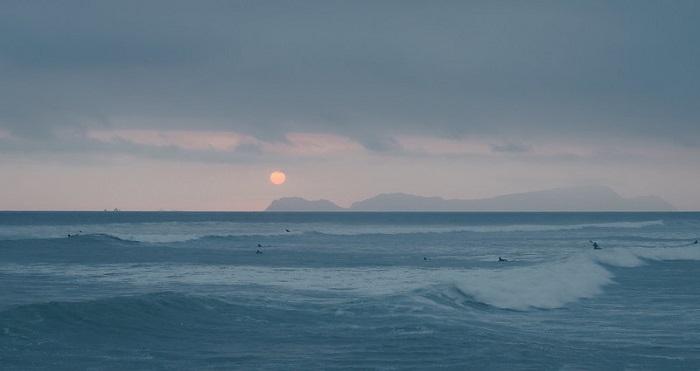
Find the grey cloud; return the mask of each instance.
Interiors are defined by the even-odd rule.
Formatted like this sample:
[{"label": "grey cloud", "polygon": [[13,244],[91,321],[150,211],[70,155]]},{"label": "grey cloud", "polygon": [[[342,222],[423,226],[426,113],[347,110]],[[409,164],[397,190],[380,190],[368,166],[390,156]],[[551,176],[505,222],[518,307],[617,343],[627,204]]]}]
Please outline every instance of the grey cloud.
[{"label": "grey cloud", "polygon": [[97,161],[91,155],[126,155],[144,158],[193,162],[222,163],[246,163],[252,161],[261,162],[272,161],[275,157],[263,153],[253,145],[244,144],[230,151],[202,150],[185,149],[174,145],[164,146],[145,145],[131,142],[126,140],[116,139],[106,142],[83,137],[65,137],[58,140],[56,139],[44,142],[25,138],[0,138],[0,153],[19,157],[24,159],[45,158],[49,155],[52,160],[68,159],[72,163],[93,163]]},{"label": "grey cloud", "polygon": [[[315,1],[296,2],[270,1],[201,1],[39,2],[7,1],[0,16],[0,125],[16,135],[42,141],[57,140],[53,133],[71,126],[100,125],[115,117],[158,117],[155,129],[207,129],[245,132],[265,140],[281,140],[288,131],[325,132],[353,137],[372,150],[393,149],[390,138],[403,133],[455,138],[475,133],[522,137],[547,135],[554,139],[585,136],[654,137],[666,141],[699,141],[700,47],[694,38],[700,31],[697,21],[700,5],[693,1],[658,2],[646,1],[577,2],[457,1],[438,2],[388,1],[375,2]],[[192,118],[185,128],[171,117]]]},{"label": "grey cloud", "polygon": [[356,139],[363,145],[363,147],[369,150],[377,152],[394,152],[402,150],[400,145],[394,138],[381,136],[364,136]]}]

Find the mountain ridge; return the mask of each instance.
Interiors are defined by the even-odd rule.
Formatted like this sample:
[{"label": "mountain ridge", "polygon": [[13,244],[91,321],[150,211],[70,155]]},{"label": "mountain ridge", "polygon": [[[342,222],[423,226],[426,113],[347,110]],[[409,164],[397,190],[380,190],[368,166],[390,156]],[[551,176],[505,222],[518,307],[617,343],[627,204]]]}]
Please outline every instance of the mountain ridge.
[{"label": "mountain ridge", "polygon": [[284,197],[284,198],[273,200],[265,211],[345,211],[345,209],[328,200],[323,199],[315,200],[309,200],[299,197]]},{"label": "mountain ridge", "polygon": [[508,194],[482,199],[447,199],[435,196],[430,197],[401,193],[382,193],[370,198],[355,202],[348,208],[341,207],[329,200],[308,200],[298,197],[288,197],[274,200],[265,211],[406,211],[432,211],[436,212],[447,211],[603,211],[672,211],[676,209],[671,204],[657,196],[623,197],[609,187],[603,186],[577,186]]}]

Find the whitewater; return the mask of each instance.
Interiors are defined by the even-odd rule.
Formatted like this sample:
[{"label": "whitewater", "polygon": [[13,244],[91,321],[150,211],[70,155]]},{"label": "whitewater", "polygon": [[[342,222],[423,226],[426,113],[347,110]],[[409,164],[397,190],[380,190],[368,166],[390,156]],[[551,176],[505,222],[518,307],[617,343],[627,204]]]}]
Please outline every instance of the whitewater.
[{"label": "whitewater", "polygon": [[[0,368],[9,370],[42,369],[528,369],[700,369],[700,245],[693,243],[700,235],[700,213],[260,213],[0,212]],[[597,241],[603,249],[593,250],[590,241]]]}]

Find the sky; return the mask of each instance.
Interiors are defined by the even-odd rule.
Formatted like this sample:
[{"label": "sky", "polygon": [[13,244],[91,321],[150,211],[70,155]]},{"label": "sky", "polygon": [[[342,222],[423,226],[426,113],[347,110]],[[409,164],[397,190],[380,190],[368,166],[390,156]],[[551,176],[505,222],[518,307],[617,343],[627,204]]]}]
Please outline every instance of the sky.
[{"label": "sky", "polygon": [[[261,210],[276,198],[287,196],[330,199],[341,205],[388,191],[454,198],[478,198],[510,193],[580,185],[608,185],[624,196],[659,195],[681,210],[700,210],[700,21],[700,1],[212,1],[4,1],[0,9],[0,210]],[[273,186],[267,178],[275,170],[285,171],[287,182]]]}]

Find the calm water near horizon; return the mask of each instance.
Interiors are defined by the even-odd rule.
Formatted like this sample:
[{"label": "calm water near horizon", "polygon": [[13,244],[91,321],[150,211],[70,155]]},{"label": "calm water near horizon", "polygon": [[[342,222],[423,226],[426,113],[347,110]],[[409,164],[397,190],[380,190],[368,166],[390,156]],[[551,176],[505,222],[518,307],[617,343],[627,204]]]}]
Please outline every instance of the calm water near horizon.
[{"label": "calm water near horizon", "polygon": [[[492,369],[572,370],[585,369],[700,370],[700,245],[692,243],[700,237],[700,213],[261,213],[153,212],[0,212],[0,370],[55,369]],[[590,241],[597,241],[603,249],[593,251]]]}]

